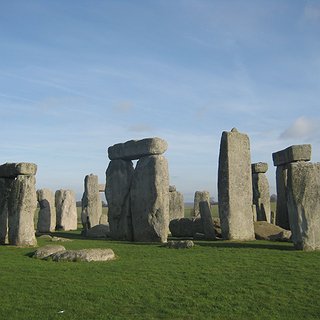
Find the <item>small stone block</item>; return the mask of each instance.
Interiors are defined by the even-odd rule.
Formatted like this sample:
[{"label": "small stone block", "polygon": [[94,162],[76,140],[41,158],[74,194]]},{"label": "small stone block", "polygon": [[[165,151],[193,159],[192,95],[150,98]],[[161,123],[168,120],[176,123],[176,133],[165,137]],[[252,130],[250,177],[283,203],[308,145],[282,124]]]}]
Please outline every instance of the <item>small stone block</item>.
[{"label": "small stone block", "polygon": [[259,163],[255,163],[251,164],[252,172],[253,173],[266,173],[268,169],[268,164],[263,162],[257,162]]}]

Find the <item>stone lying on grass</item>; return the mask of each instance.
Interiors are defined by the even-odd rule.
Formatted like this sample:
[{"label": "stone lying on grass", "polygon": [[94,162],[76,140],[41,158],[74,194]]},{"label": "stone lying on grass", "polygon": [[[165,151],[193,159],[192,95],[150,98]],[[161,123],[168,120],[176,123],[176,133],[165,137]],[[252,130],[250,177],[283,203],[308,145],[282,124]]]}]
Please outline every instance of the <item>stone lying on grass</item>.
[{"label": "stone lying on grass", "polygon": [[269,223],[265,221],[256,221],[258,222],[254,222],[254,226],[255,238],[258,240],[262,240],[281,241],[290,241],[291,239],[291,231],[289,231],[278,226]]},{"label": "stone lying on grass", "polygon": [[109,225],[104,224],[100,224],[88,229],[83,231],[82,234],[84,236],[88,238],[108,238],[110,234],[110,230]]},{"label": "stone lying on grass", "polygon": [[60,245],[46,245],[46,246],[39,248],[34,252],[33,257],[39,259],[45,259],[58,252],[64,251],[66,250],[65,247],[64,247]]},{"label": "stone lying on grass", "polygon": [[40,239],[45,240],[46,240],[54,242],[68,242],[73,241],[73,240],[66,238],[59,237],[48,235],[50,234],[43,234],[37,237]]},{"label": "stone lying on grass", "polygon": [[84,249],[80,250],[70,250],[58,252],[52,255],[51,257],[53,261],[58,262],[63,261],[76,262],[80,262],[103,261],[115,260],[115,255],[112,249]]},{"label": "stone lying on grass", "polygon": [[184,240],[186,241],[168,241],[165,245],[164,243],[164,247],[176,249],[188,249],[193,247],[194,245],[193,241],[189,240]]}]

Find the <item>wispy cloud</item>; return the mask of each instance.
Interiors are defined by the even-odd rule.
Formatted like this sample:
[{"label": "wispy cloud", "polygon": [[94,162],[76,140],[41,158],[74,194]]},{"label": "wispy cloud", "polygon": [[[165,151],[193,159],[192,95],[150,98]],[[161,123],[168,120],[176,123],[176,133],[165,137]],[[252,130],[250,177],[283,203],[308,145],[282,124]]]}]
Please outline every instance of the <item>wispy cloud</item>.
[{"label": "wispy cloud", "polygon": [[115,105],[114,110],[118,112],[124,113],[128,113],[128,112],[132,111],[134,105],[132,101],[123,101],[119,102],[119,103]]}]

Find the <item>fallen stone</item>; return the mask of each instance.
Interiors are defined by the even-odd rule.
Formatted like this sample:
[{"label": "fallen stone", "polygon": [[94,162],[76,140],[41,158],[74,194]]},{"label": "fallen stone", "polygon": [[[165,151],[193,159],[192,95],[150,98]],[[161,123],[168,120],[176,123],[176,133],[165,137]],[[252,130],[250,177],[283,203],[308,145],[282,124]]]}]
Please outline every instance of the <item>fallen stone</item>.
[{"label": "fallen stone", "polygon": [[33,257],[39,259],[45,259],[58,252],[61,252],[66,250],[65,247],[64,247],[60,245],[48,245],[39,248],[34,252]]},{"label": "fallen stone", "polygon": [[6,163],[2,165],[0,165],[0,177],[7,178],[14,178],[18,176],[19,175],[36,175],[37,169],[37,165],[33,163],[28,163],[23,162],[19,163]]},{"label": "fallen stone", "polygon": [[165,247],[173,249],[189,249],[193,247],[194,247],[194,242],[190,240],[185,240],[183,241],[169,241],[165,244],[164,245]]},{"label": "fallen stone", "polygon": [[251,164],[252,173],[266,173],[268,169],[268,164],[263,162],[257,162],[259,163],[255,163]]},{"label": "fallen stone", "polygon": [[258,222],[254,222],[254,226],[255,238],[258,240],[262,240],[281,241],[290,241],[291,237],[291,231],[289,231],[280,227],[267,222],[268,221],[256,221]]},{"label": "fallen stone", "polygon": [[203,224],[201,218],[182,218],[178,219],[174,219],[170,221],[169,225],[169,229],[173,237],[192,237],[197,233],[204,233],[203,226]]},{"label": "fallen stone", "polygon": [[109,225],[100,224],[95,226],[94,227],[87,230],[85,230],[84,235],[85,237],[90,238],[108,238],[110,235],[110,230]]},{"label": "fallen stone", "polygon": [[112,249],[84,249],[80,250],[69,250],[58,252],[54,254],[51,256],[53,261],[58,262],[64,261],[75,262],[80,262],[103,261],[108,261],[113,260],[115,259],[115,255]]},{"label": "fallen stone", "polygon": [[272,155],[274,166],[284,165],[290,163],[300,161],[310,161],[311,159],[311,145],[309,144],[304,144],[302,145],[293,145],[283,150],[273,153]]},{"label": "fallen stone", "polygon": [[52,242],[69,242],[73,241],[73,240],[66,238],[53,236],[51,239]]},{"label": "fallen stone", "polygon": [[193,239],[196,240],[206,240],[206,238],[205,234],[201,233],[196,233],[193,235]]},{"label": "fallen stone", "polygon": [[36,233],[36,236],[38,236],[39,239],[46,240],[52,240],[52,236],[47,234],[38,235],[40,233]]},{"label": "fallen stone", "polygon": [[158,155],[162,154],[166,151],[168,146],[166,141],[162,139],[156,137],[154,138],[148,138],[140,140],[132,140],[122,143],[116,144],[108,148],[108,155],[110,160],[122,159],[123,160],[135,160],[144,157],[152,155]]}]

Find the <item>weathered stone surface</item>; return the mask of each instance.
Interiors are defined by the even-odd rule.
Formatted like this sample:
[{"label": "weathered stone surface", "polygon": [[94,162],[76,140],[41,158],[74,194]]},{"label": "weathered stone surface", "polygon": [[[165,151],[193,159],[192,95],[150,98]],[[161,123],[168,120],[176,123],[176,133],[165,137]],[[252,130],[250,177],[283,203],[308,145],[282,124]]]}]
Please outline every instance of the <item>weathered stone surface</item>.
[{"label": "weathered stone surface", "polygon": [[35,236],[34,223],[34,216],[37,206],[37,199],[35,185],[36,181],[34,176],[20,175],[13,181],[9,199],[8,208],[9,216],[8,214],[9,236],[9,244],[20,246],[34,246],[38,243]]},{"label": "weathered stone surface", "polygon": [[223,238],[233,240],[254,240],[254,235],[252,205],[252,181],[250,151],[250,143],[247,135],[240,133],[235,128],[230,132],[223,132],[221,138],[219,159],[218,180],[219,213]]},{"label": "weathered stone surface", "polygon": [[58,252],[61,252],[66,250],[64,246],[60,245],[46,245],[44,246],[39,248],[34,252],[33,257],[39,259],[45,259],[49,258],[52,254],[54,254]]},{"label": "weathered stone surface", "polygon": [[2,165],[0,165],[0,177],[7,178],[14,178],[18,176],[19,175],[35,175],[37,171],[37,165],[33,163],[28,163],[23,162],[19,163],[6,163]]},{"label": "weathered stone surface", "polygon": [[37,190],[37,199],[39,203],[40,207],[38,218],[37,229],[38,232],[51,232],[55,230],[56,224],[56,217],[55,200],[54,195],[52,191],[48,189],[41,189]]},{"label": "weathered stone surface", "polygon": [[161,156],[150,156],[141,158],[138,162],[133,177],[130,195],[131,197],[131,206],[134,237],[134,241],[147,242],[166,242],[167,240],[169,219],[169,181],[168,164],[166,158],[160,155]]},{"label": "weathered stone surface", "polygon": [[3,244],[8,243],[8,203],[9,197],[14,179],[8,178],[0,178],[0,245]]},{"label": "weathered stone surface", "polygon": [[72,190],[65,190],[61,189],[56,191],[55,195],[56,215],[56,229],[61,229],[66,231],[73,230],[77,230],[77,213],[75,195]]},{"label": "weathered stone surface", "polygon": [[207,240],[216,240],[216,238],[214,226],[213,222],[209,205],[207,201],[200,201],[199,206],[200,210],[200,214],[203,226],[204,233]]},{"label": "weathered stone surface", "polygon": [[84,235],[85,237],[90,238],[108,238],[110,234],[110,230],[109,225],[106,225],[100,224],[90,228],[92,229],[85,230]]},{"label": "weathered stone surface", "polygon": [[185,217],[184,216],[184,199],[182,193],[181,193],[177,191],[173,191],[169,192],[169,220],[177,219]]},{"label": "weathered stone surface", "polygon": [[304,144],[302,145],[293,145],[283,150],[276,152],[272,154],[274,165],[275,166],[283,165],[299,161],[310,161],[311,159],[311,145],[309,144]]},{"label": "weathered stone surface", "polygon": [[292,232],[292,239],[296,248],[307,251],[320,250],[320,163],[309,163],[299,162],[297,163],[293,163],[288,166],[288,183],[287,187],[289,219],[290,221],[290,228]]},{"label": "weathered stone surface", "polygon": [[115,259],[115,255],[112,249],[84,249],[80,250],[69,250],[58,252],[52,255],[52,260],[58,262],[62,261],[79,262],[103,261],[108,261],[113,260]]},{"label": "weathered stone surface", "polygon": [[99,189],[98,176],[91,174],[85,177],[84,182],[84,191],[82,199],[82,207],[81,218],[83,227],[89,229],[99,224],[100,219],[102,212],[102,202],[100,196]]},{"label": "weathered stone surface", "polygon": [[276,215],[276,225],[288,230],[290,229],[289,218],[287,204],[287,165],[283,165],[285,166],[278,166],[276,169],[276,184],[277,194]]},{"label": "weathered stone surface", "polygon": [[175,219],[170,221],[169,225],[169,229],[173,237],[192,237],[197,233],[204,233],[203,224],[201,218],[181,218],[179,219]]},{"label": "weathered stone surface", "polygon": [[105,192],[105,184],[99,184],[98,189],[99,187],[99,192]]},{"label": "weathered stone surface", "polygon": [[169,188],[169,192],[175,192],[176,191],[176,187],[174,185],[170,185]]},{"label": "weathered stone surface", "polygon": [[259,163],[255,163],[251,164],[252,173],[266,173],[268,169],[268,164],[263,162],[257,162]]},{"label": "weathered stone surface", "polygon": [[166,141],[162,139],[156,137],[154,138],[148,138],[140,140],[132,140],[122,143],[116,144],[108,148],[108,155],[110,160],[122,159],[123,160],[134,160],[139,159],[146,156],[153,155],[159,155],[165,152],[168,146]]},{"label": "weathered stone surface", "polygon": [[270,196],[268,179],[264,173],[253,173],[252,175],[253,197],[253,203],[256,207],[256,219],[253,220],[260,221],[266,221],[270,222],[271,209],[270,208]]},{"label": "weathered stone surface", "polygon": [[258,221],[254,223],[254,227],[255,237],[258,240],[262,240],[281,241],[290,241],[291,235],[291,231],[287,230],[275,225],[271,224],[266,221]]},{"label": "weathered stone surface", "polygon": [[194,197],[194,208],[193,213],[194,217],[198,217],[200,216],[200,212],[199,203],[202,201],[207,201],[210,209],[210,193],[207,191],[196,191]]},{"label": "weathered stone surface", "polygon": [[99,224],[105,224],[103,225],[109,224],[108,221],[108,215],[106,214],[102,214],[100,218]]},{"label": "weathered stone surface", "polygon": [[51,240],[53,242],[71,242],[74,240],[67,238],[53,236]]},{"label": "weathered stone surface", "polygon": [[112,160],[109,165],[106,171],[106,183],[105,194],[108,204],[108,218],[110,229],[110,237],[116,240],[123,240],[132,241],[133,237],[133,232],[132,219],[130,207],[130,191],[134,170],[132,162],[123,160]]},{"label": "weathered stone surface", "polygon": [[164,246],[168,248],[175,249],[189,249],[195,246],[192,240],[182,240],[180,241],[168,241]]}]

